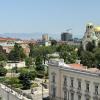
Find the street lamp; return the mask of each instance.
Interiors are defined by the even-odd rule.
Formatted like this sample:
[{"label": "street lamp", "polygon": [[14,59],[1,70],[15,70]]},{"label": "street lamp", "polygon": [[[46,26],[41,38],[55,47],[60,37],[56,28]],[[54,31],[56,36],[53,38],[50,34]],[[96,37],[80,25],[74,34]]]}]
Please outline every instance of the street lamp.
[{"label": "street lamp", "polygon": [[[42,81],[42,100],[43,100],[43,80]],[[42,78],[45,79],[45,71],[43,71],[44,77]],[[44,66],[43,65],[43,67],[44,67]]]},{"label": "street lamp", "polygon": [[9,100],[9,91],[7,91],[7,100]]},{"label": "street lamp", "polygon": [[42,81],[42,100],[43,100],[43,79]]}]

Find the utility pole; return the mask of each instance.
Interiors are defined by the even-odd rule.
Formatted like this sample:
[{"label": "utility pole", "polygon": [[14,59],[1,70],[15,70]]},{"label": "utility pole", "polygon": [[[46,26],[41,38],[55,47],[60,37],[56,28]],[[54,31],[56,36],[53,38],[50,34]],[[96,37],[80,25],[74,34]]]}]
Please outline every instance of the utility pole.
[{"label": "utility pole", "polygon": [[43,100],[43,79],[42,81],[42,100]]},{"label": "utility pole", "polygon": [[7,91],[7,100],[9,100],[9,91]]}]

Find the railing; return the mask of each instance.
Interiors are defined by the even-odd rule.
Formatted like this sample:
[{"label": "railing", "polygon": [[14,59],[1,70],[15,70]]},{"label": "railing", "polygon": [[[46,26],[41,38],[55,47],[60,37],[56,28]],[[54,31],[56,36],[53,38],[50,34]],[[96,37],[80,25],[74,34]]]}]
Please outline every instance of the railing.
[{"label": "railing", "polygon": [[[12,89],[2,84],[0,84],[0,89],[2,89],[2,91],[6,91],[4,92],[8,94],[8,97],[10,94],[15,96],[15,98],[18,98],[20,100],[32,100],[32,99],[29,95],[23,94],[21,90],[16,89],[12,88]],[[9,96],[8,98],[7,96],[8,100],[9,100]]]}]

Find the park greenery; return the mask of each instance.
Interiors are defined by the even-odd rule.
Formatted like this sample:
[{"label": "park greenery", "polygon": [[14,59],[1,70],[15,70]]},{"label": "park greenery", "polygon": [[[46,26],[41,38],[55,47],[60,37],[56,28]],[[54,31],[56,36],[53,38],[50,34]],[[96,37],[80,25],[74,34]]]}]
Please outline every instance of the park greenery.
[{"label": "park greenery", "polygon": [[[41,78],[46,78],[44,79],[48,78],[48,66],[46,65],[46,61],[47,63],[51,58],[55,58],[52,56],[48,56],[48,54],[52,54],[56,52],[59,54],[58,58],[60,58],[64,59],[65,63],[74,63],[78,57],[77,52],[78,51],[75,51],[76,46],[65,45],[67,44],[60,45],[59,46],[55,40],[52,40],[52,45],[50,46],[42,46],[34,45],[30,43],[29,45],[30,51],[29,56],[25,56],[27,55],[25,54],[23,48],[17,43],[15,43],[14,47],[8,54],[3,51],[2,46],[0,48],[0,67],[1,65],[0,70],[0,76],[5,76],[7,72],[7,71],[4,67],[6,62],[9,61],[14,61],[12,62],[21,61],[25,61],[26,67],[24,68],[20,68],[20,69],[16,67],[16,68],[11,69],[10,73],[19,73],[18,77],[10,78],[8,77],[3,79],[5,83],[6,84],[10,85],[16,88],[18,88],[18,87],[22,89],[29,89],[32,85],[32,79],[33,81],[36,77]],[[1,79],[2,81],[2,78]]]},{"label": "park greenery", "polygon": [[[0,46],[0,75],[1,77],[0,82],[4,82],[4,83],[12,86],[16,88],[27,89],[28,89],[32,86],[33,86],[32,82],[36,77],[41,78],[48,78],[48,66],[45,64],[52,58],[59,58],[64,59],[64,62],[68,64],[77,62],[75,61],[77,60],[81,60],[81,64],[90,68],[92,67],[96,67],[99,68],[100,66],[100,43],[99,43],[97,48],[94,44],[94,42],[89,42],[86,47],[86,50],[83,50],[82,45],[78,46],[64,44],[58,45],[56,41],[54,39],[51,46],[44,46],[34,45],[30,43],[29,46],[30,52],[28,57],[24,52],[23,48],[17,43],[15,43],[14,48],[7,54],[2,48],[2,46]],[[10,78],[8,77],[4,78],[3,76],[5,76],[7,72],[7,71],[4,67],[7,61],[9,61],[9,60],[14,62],[19,61],[25,61],[26,67],[24,68],[20,68],[20,69],[16,67],[16,68],[11,69],[11,72],[14,73],[18,73],[18,75],[19,76]],[[57,53],[59,56],[56,57],[52,56],[47,56],[54,53]],[[34,84],[34,86],[39,86],[36,84]]]},{"label": "park greenery", "polygon": [[14,47],[8,55],[8,60],[15,61],[19,61],[24,60],[24,59],[26,56],[22,47],[17,43],[15,43]]}]

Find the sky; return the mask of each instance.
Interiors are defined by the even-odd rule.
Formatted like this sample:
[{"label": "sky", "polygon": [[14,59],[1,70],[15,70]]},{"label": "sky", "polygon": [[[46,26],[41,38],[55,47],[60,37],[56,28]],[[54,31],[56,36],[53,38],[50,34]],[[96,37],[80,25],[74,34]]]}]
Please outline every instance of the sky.
[{"label": "sky", "polygon": [[66,30],[71,28],[70,32],[76,37],[82,37],[85,31],[85,27],[88,22],[92,22],[96,25],[100,25],[100,0],[0,0],[0,34],[3,33],[32,33],[39,32],[53,34],[53,35],[57,34],[61,34],[61,32],[65,32]]}]

